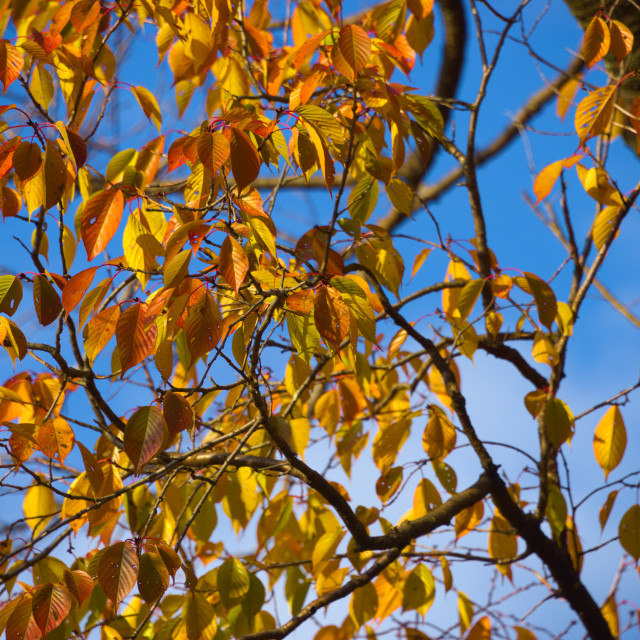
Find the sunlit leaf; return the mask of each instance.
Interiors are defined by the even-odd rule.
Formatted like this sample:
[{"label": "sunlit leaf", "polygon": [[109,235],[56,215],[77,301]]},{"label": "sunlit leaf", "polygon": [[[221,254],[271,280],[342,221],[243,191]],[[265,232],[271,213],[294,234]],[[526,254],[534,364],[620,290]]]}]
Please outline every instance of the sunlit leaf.
[{"label": "sunlit leaf", "polygon": [[591,21],[586,29],[582,49],[582,54],[584,58],[586,67],[590,68],[596,64],[608,53],[611,41],[609,28],[606,22],[600,16],[596,15]]},{"label": "sunlit leaf", "polygon": [[602,418],[596,428],[593,442],[594,452],[596,460],[603,470],[607,479],[610,472],[618,466],[622,459],[626,446],[627,438],[625,425],[618,406],[612,406]]},{"label": "sunlit leaf", "polygon": [[119,225],[124,206],[124,198],[120,190],[113,188],[109,188],[94,195],[87,203],[82,213],[81,222],[81,236],[84,242],[88,261],[92,260],[104,250],[115,233]]}]

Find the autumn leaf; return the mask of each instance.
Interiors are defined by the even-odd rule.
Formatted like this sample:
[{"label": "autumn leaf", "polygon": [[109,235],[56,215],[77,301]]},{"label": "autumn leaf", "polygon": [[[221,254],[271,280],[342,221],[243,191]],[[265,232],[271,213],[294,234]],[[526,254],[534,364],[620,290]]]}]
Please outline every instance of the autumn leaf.
[{"label": "autumn leaf", "polygon": [[109,188],[94,195],[87,203],[82,213],[81,220],[81,236],[84,242],[88,261],[92,260],[105,249],[118,228],[124,206],[124,198],[120,190],[113,188]]}]

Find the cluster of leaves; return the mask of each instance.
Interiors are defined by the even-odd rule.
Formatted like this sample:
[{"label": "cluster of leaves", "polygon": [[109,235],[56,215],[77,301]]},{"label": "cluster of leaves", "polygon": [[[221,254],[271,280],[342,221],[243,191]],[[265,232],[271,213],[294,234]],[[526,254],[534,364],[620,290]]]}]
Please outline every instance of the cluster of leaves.
[{"label": "cluster of leaves", "polygon": [[[478,605],[456,586],[451,566],[466,535],[482,537],[485,551],[466,556],[490,564],[511,580],[517,559],[534,553],[593,637],[614,637],[619,626],[615,593],[600,608],[580,580],[583,547],[565,489],[552,475],[558,453],[574,434],[574,415],[558,394],[575,319],[609,247],[639,192],[625,196],[586,142],[612,137],[617,84],[593,90],[577,105],[576,122],[580,152],[543,169],[533,188],[540,201],[550,194],[563,169],[575,166],[586,192],[602,206],[591,233],[599,254],[589,268],[571,240],[577,275],[566,301],[559,300],[548,282],[530,271],[505,272],[487,243],[475,174],[473,124],[465,151],[446,136],[446,108],[391,77],[409,73],[434,37],[432,0],[390,0],[346,21],[339,1],[301,0],[281,27],[273,26],[268,0],[244,2],[115,3],[73,0],[3,7],[0,25],[12,35],[0,41],[0,76],[5,92],[20,89],[21,101],[1,106],[0,210],[33,230],[29,254],[35,270],[0,276],[0,342],[18,371],[0,387],[1,442],[11,472],[24,479],[23,517],[12,523],[0,550],[4,582],[0,624],[10,640],[85,638],[99,625],[105,638],[282,638],[333,601],[351,598],[343,623],[320,628],[315,639],[376,637],[373,622],[392,621],[399,608],[424,618],[440,590],[457,593],[460,631],[472,640],[491,637],[492,614],[478,616]],[[444,278],[402,298],[406,261],[389,227],[369,221],[381,202],[409,216],[420,202],[403,169],[411,152],[427,167],[438,149],[452,155],[466,177],[477,234],[464,251],[442,241],[425,243],[413,262],[412,278],[418,279],[431,251],[447,257]],[[479,348],[510,362],[534,388],[523,401],[540,428],[535,515],[517,482],[505,480],[467,412],[457,359],[473,360]],[[168,108],[150,89],[118,81],[125,63],[112,48],[115,33],[154,31],[159,59],[172,72],[177,114],[183,118],[201,87],[207,118],[189,131],[167,130]],[[94,137],[105,130],[114,92],[129,92],[155,135],[105,158]],[[287,229],[276,208],[290,184],[312,185],[317,172],[332,198],[329,213],[313,228]],[[611,51],[621,63],[634,45],[625,25],[596,16],[585,36],[584,57],[589,68]],[[594,430],[594,454],[606,477],[621,463],[627,430],[615,403]],[[346,485],[359,458],[368,456],[376,474],[376,505],[354,507]],[[406,310],[410,302],[441,291],[440,328],[429,337]],[[636,563],[640,557],[640,505],[634,504],[619,521],[618,541]],[[479,476],[462,490],[451,457],[463,438],[476,454]],[[212,539],[220,515],[234,532],[253,537],[255,549],[243,555]],[[11,318],[32,309],[47,340],[35,343],[29,329]],[[272,593],[280,582],[291,613],[287,623],[275,619]],[[412,469],[403,447],[419,428],[424,453]],[[62,547],[76,536],[91,548],[66,564]],[[384,510],[412,492],[411,508],[395,523]],[[413,640],[427,637],[414,616],[397,625]],[[124,382],[125,409],[107,399],[109,383]],[[439,529],[449,534],[446,551],[430,547],[425,536]],[[515,339],[531,341],[531,359],[507,344]],[[600,522],[604,529],[620,488],[603,505]],[[567,104],[579,83],[572,77],[560,94]],[[517,638],[535,638],[532,631],[514,623]],[[502,41],[520,14],[520,7],[505,26]],[[70,408],[83,395],[82,414]],[[633,128],[639,106],[628,108]],[[530,361],[550,367],[545,376]],[[481,100],[468,108],[476,118]],[[34,304],[22,295],[30,285]]]}]

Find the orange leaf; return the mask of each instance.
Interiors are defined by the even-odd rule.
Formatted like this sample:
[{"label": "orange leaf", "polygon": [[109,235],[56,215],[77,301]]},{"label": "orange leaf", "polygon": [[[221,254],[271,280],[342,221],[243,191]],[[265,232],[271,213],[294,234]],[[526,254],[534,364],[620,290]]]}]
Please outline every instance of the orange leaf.
[{"label": "orange leaf", "polygon": [[185,331],[187,338],[187,344],[193,363],[210,351],[218,344],[222,336],[222,318],[217,304],[210,293],[206,293],[190,308],[185,325]]},{"label": "orange leaf", "polygon": [[229,157],[231,152],[231,147],[229,142],[225,136],[220,133],[206,130],[200,133],[197,142],[197,154],[202,163],[209,172],[214,176],[222,167]]},{"label": "orange leaf", "polygon": [[248,259],[242,246],[232,236],[227,236],[223,242],[219,257],[219,265],[220,271],[227,282],[234,290],[237,294],[249,269],[249,264]]},{"label": "orange leaf", "polygon": [[147,406],[137,409],[129,419],[126,425],[123,438],[125,451],[133,464],[135,473],[138,474],[143,466],[154,457],[161,447],[163,442],[166,426],[162,412],[157,406]]},{"label": "orange leaf", "polygon": [[124,198],[120,190],[113,188],[108,188],[91,197],[81,215],[81,236],[84,242],[87,253],[87,259],[91,261],[104,250],[115,233],[119,225],[124,206]]},{"label": "orange leaf", "polygon": [[616,20],[612,20],[609,27],[610,29],[611,44],[610,49],[611,52],[619,63],[630,53],[633,47],[634,37],[632,32],[623,24]]},{"label": "orange leaf", "polygon": [[131,306],[123,312],[116,324],[116,338],[120,354],[121,376],[129,369],[141,362],[154,351],[157,333],[156,325],[152,324],[148,329],[145,329],[147,304],[138,303]]},{"label": "orange leaf", "polygon": [[582,146],[589,139],[600,134],[605,133],[612,119],[614,107],[616,85],[613,84],[594,91],[581,100],[577,108],[575,118],[575,128]]},{"label": "orange leaf", "polygon": [[104,592],[116,605],[129,593],[135,584],[138,574],[138,558],[133,546],[128,542],[118,542],[105,549],[98,566],[98,581]]},{"label": "orange leaf", "polygon": [[314,303],[314,317],[317,329],[323,339],[332,347],[338,352],[341,344],[349,334],[351,319],[351,315],[348,307],[340,298],[340,294],[333,287],[323,286],[317,291]]},{"label": "orange leaf", "polygon": [[586,67],[589,69],[596,64],[608,53],[611,41],[609,27],[602,18],[595,16],[591,21],[586,29],[582,48],[582,52]]},{"label": "orange leaf", "polygon": [[62,304],[67,314],[68,314],[80,303],[92,282],[98,267],[91,267],[76,274],[68,281],[63,290],[62,295]]},{"label": "orange leaf", "polygon": [[21,51],[6,40],[0,40],[0,76],[5,92],[11,83],[15,81],[22,70],[24,62]]},{"label": "orange leaf", "polygon": [[75,570],[73,571],[65,571],[63,579],[67,588],[76,599],[80,605],[91,595],[94,587],[94,581],[87,573],[81,570]]},{"label": "orange leaf", "polygon": [[63,418],[56,417],[43,423],[38,430],[37,435],[37,442],[43,453],[52,459],[57,456],[62,465],[66,457],[72,449],[74,442],[74,435],[73,431],[67,422]]},{"label": "orange leaf", "polygon": [[336,68],[341,74],[346,76],[354,81],[360,71],[364,68],[368,62],[371,52],[371,41],[366,31],[357,25],[345,25],[340,31],[338,41],[332,53],[332,59]]},{"label": "orange leaf", "polygon": [[490,640],[491,636],[491,623],[489,617],[485,616],[477,621],[471,629],[466,637],[466,640]]}]

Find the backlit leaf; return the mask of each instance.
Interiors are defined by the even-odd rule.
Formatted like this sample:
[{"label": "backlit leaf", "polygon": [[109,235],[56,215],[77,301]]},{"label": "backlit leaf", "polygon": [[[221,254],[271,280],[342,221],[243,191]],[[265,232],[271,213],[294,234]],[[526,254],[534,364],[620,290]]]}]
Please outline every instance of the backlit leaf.
[{"label": "backlit leaf", "polygon": [[610,51],[619,63],[633,50],[634,36],[630,29],[618,20],[611,20],[609,25],[610,33]]},{"label": "backlit leaf", "polygon": [[423,434],[423,446],[426,453],[434,460],[442,460],[452,451],[456,443],[456,433],[453,425],[442,410],[432,404],[429,408],[429,418]]},{"label": "backlit leaf", "polygon": [[478,501],[473,505],[464,509],[457,514],[455,518],[455,527],[456,539],[457,539],[469,533],[475,529],[482,520],[484,515],[484,506],[482,501]]},{"label": "backlit leaf", "polygon": [[129,593],[136,583],[138,575],[138,565],[139,561],[134,548],[129,542],[118,542],[106,548],[100,559],[97,576],[100,585],[109,599],[117,606]]},{"label": "backlit leaf", "polygon": [[575,119],[575,128],[580,140],[580,144],[584,144],[588,139],[602,134],[606,132],[612,120],[614,107],[616,85],[609,85],[609,86],[597,89],[582,99],[577,108]]},{"label": "backlit leaf", "polygon": [[591,21],[586,29],[582,49],[582,54],[585,61],[585,64],[588,69],[596,64],[608,53],[611,41],[609,28],[605,21],[600,17],[596,15]]},{"label": "backlit leaf", "polygon": [[205,130],[200,133],[197,142],[197,150],[198,156],[203,164],[213,176],[218,173],[231,154],[231,147],[228,139],[222,133]]},{"label": "backlit leaf", "polygon": [[118,228],[124,206],[124,198],[120,190],[112,188],[96,193],[87,203],[82,213],[81,220],[81,236],[84,242],[88,261],[92,260],[105,249]]},{"label": "backlit leaf", "polygon": [[71,594],[65,587],[59,584],[48,583],[40,586],[36,589],[33,596],[32,605],[33,616],[41,632],[45,635],[60,625],[65,619],[71,610],[72,602]]},{"label": "backlit leaf", "polygon": [[249,261],[241,244],[231,236],[227,236],[223,241],[219,257],[220,263],[220,271],[225,279],[237,294],[249,269]]},{"label": "backlit leaf", "polygon": [[599,514],[599,518],[601,530],[604,530],[618,493],[617,489],[616,491],[611,491],[607,497],[606,501],[600,509]]},{"label": "backlit leaf", "polygon": [[366,65],[369,59],[371,52],[371,42],[367,33],[360,27],[356,25],[345,25],[340,31],[337,44],[337,47],[347,65],[346,69],[342,68],[338,69],[342,73],[346,73],[351,80],[354,80],[358,74]]},{"label": "backlit leaf", "polygon": [[2,275],[0,278],[0,313],[4,313],[10,316],[14,315],[22,299],[23,291],[21,280],[15,276],[9,275]]},{"label": "backlit leaf", "polygon": [[215,612],[212,606],[202,594],[190,590],[185,596],[182,611],[182,617],[185,623],[187,640],[211,640],[215,634],[217,629],[217,622]]},{"label": "backlit leaf", "polygon": [[44,530],[58,510],[53,492],[49,487],[44,484],[34,484],[27,491],[24,498],[23,507],[26,523],[32,531],[35,537]]},{"label": "backlit leaf", "polygon": [[185,429],[191,429],[194,424],[194,412],[188,400],[183,396],[168,390],[164,395],[163,400],[163,416],[170,434],[172,437],[178,434]]},{"label": "backlit leaf", "polygon": [[141,362],[154,351],[157,333],[156,324],[152,323],[147,329],[146,322],[147,305],[143,303],[138,303],[130,306],[119,317],[116,324],[116,338],[119,350],[121,369],[121,377],[128,370]]},{"label": "backlit leaf", "polygon": [[419,562],[406,578],[403,587],[403,597],[402,604],[403,610],[416,610],[420,615],[424,616],[432,604],[435,598],[435,581],[429,569],[423,564]]},{"label": "backlit leaf", "polygon": [[152,121],[159,131],[161,130],[162,118],[161,112],[156,97],[149,90],[142,86],[132,87],[132,91],[147,118]]},{"label": "backlit leaf", "polygon": [[33,291],[34,305],[38,319],[41,325],[46,326],[55,321],[59,315],[62,309],[62,304],[58,294],[49,280],[44,276],[40,275],[36,275],[33,284]]},{"label": "backlit leaf", "polygon": [[239,129],[235,128],[231,130],[230,145],[230,154],[232,171],[236,182],[238,194],[241,194],[246,186],[250,185],[253,180],[258,177],[261,162],[256,148],[246,133]]},{"label": "backlit leaf", "polygon": [[23,68],[24,63],[22,54],[19,49],[6,40],[0,40],[0,81],[2,81],[4,91],[5,93],[10,84],[14,82],[20,74]]},{"label": "backlit leaf", "polygon": [[168,570],[159,554],[145,552],[140,557],[140,563],[138,577],[138,589],[141,596],[148,604],[156,601],[164,594],[168,587],[170,582],[170,575]]},{"label": "backlit leaf", "polygon": [[466,635],[466,640],[490,640],[491,636],[491,622],[489,616],[484,616],[478,620],[470,630],[467,636]]},{"label": "backlit leaf", "polygon": [[120,306],[116,304],[106,308],[101,311],[92,318],[86,326],[83,333],[85,349],[89,363],[92,366],[96,358],[116,332],[117,324],[120,317]]},{"label": "backlit leaf", "polygon": [[627,441],[626,430],[624,422],[618,406],[612,406],[602,418],[596,428],[593,442],[594,452],[596,460],[603,470],[606,478],[612,470],[616,468],[621,461],[625,450]]},{"label": "backlit leaf", "polygon": [[74,435],[73,431],[67,422],[62,417],[54,417],[41,424],[38,430],[37,437],[38,444],[43,453],[51,459],[57,457],[60,463],[63,464],[65,459],[72,449],[74,442]]},{"label": "backlit leaf", "polygon": [[351,323],[351,314],[346,304],[341,300],[339,292],[331,286],[323,286],[317,291],[314,303],[314,313],[315,323],[318,331],[322,337],[334,350],[338,351],[342,342],[349,334]]},{"label": "backlit leaf", "polygon": [[636,504],[627,510],[620,521],[618,533],[620,542],[625,551],[631,555],[637,563],[640,556],[640,505]]},{"label": "backlit leaf", "polygon": [[128,420],[124,434],[124,448],[134,467],[135,474],[139,473],[141,468],[160,450],[164,439],[166,426],[162,411],[157,406],[140,407]]},{"label": "backlit leaf", "polygon": [[229,558],[222,563],[218,570],[217,585],[222,601],[228,609],[232,607],[238,600],[246,595],[249,589],[250,580],[248,572],[240,560],[233,558]]}]

